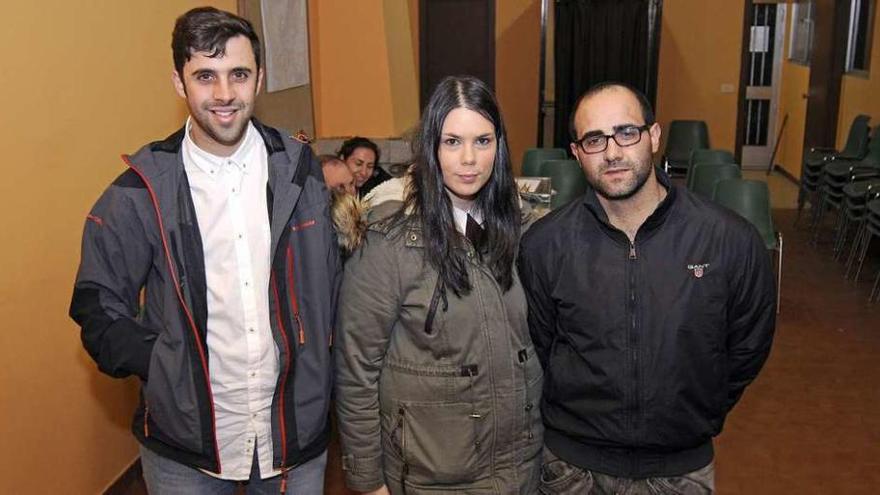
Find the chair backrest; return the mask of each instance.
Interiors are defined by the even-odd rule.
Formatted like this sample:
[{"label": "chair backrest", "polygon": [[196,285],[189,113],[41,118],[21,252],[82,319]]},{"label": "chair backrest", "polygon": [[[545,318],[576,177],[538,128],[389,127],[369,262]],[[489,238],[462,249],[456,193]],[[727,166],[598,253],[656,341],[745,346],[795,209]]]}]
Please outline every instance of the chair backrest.
[{"label": "chair backrest", "polygon": [[862,114],[855,117],[851,125],[845,146],[841,151],[842,155],[854,157],[862,157],[866,154],[869,138],[869,131],[868,122],[871,118],[866,115]]},{"label": "chair backrest", "polygon": [[541,176],[551,177],[551,187],[555,193],[551,198],[551,208],[555,208],[564,204],[584,194],[587,190],[588,184],[578,161],[574,160],[550,160],[543,162],[540,171]]},{"label": "chair backrest", "polygon": [[710,147],[709,138],[709,134],[707,124],[701,120],[673,120],[670,124],[664,155],[670,160],[688,162],[691,152],[695,149],[706,149]]},{"label": "chair backrest", "polygon": [[864,159],[864,161],[872,165],[880,165],[880,125],[876,125],[871,131],[867,146],[867,153]]},{"label": "chair backrest", "polygon": [[742,177],[741,171],[738,165],[734,164],[709,164],[696,163],[691,170],[692,180],[690,190],[697,194],[709,199],[713,198],[715,191],[716,184],[721,180],[738,178]]},{"label": "chair backrest", "polygon": [[[736,164],[734,155],[730,151],[719,149],[696,149],[691,152],[689,163],[688,171],[692,170],[694,164],[698,163],[705,164]],[[690,190],[692,183],[692,174],[688,172],[686,179],[687,186]]]},{"label": "chair backrest", "polygon": [[524,151],[521,173],[522,176],[529,177],[535,177],[540,176],[540,167],[543,162],[547,160],[562,160],[567,158],[567,153],[565,149],[559,148],[531,148]]},{"label": "chair backrest", "polygon": [[768,249],[775,249],[777,241],[772,220],[769,190],[766,182],[754,180],[730,179],[721,180],[716,186],[714,199],[717,203],[732,210],[748,220],[757,228]]}]

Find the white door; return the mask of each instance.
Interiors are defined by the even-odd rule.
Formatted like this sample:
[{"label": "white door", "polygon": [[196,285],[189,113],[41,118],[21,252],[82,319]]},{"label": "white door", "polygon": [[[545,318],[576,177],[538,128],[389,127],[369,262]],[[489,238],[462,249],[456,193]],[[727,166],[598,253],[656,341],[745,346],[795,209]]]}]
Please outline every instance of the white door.
[{"label": "white door", "polygon": [[747,81],[745,96],[745,110],[746,114],[744,140],[742,144],[741,160],[743,169],[768,169],[776,138],[775,131],[781,74],[786,11],[786,4],[755,4],[750,22],[750,35]]}]

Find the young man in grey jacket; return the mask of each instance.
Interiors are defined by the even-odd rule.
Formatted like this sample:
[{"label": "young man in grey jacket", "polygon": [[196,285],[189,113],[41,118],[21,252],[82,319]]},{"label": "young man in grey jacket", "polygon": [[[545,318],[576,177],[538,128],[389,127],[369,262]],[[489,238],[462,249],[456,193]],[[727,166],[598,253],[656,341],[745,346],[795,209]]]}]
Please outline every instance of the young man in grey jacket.
[{"label": "young man in grey jacket", "polygon": [[191,113],[184,127],[164,140],[151,143],[124,160],[129,167],[104,192],[87,217],[70,315],[82,328],[82,343],[103,372],[115,377],[138,376],[142,381],[141,399],[132,429],[140,443],[144,475],[150,493],[231,493],[239,482],[248,480],[248,494],[287,490],[297,494],[322,493],[326,454],[331,373],[330,346],[340,266],[321,170],[308,147],[251,118],[262,80],[259,41],[249,21],[210,7],[191,10],[178,19],[173,33],[174,85]]}]

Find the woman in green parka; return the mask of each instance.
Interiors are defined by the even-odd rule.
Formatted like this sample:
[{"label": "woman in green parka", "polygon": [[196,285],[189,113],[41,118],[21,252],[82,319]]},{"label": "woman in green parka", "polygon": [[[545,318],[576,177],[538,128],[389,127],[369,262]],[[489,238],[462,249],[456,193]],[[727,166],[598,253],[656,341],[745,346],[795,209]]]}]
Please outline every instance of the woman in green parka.
[{"label": "woman in green parka", "polygon": [[483,82],[471,77],[452,77],[441,81],[426,107],[415,147],[416,160],[402,205],[393,215],[369,225],[365,240],[346,263],[337,321],[336,359],[337,369],[336,400],[346,482],[352,490],[378,494],[468,493],[473,494],[536,494],[540,471],[543,429],[539,409],[543,375],[528,334],[525,299],[514,265],[522,219],[503,123],[495,98]]}]

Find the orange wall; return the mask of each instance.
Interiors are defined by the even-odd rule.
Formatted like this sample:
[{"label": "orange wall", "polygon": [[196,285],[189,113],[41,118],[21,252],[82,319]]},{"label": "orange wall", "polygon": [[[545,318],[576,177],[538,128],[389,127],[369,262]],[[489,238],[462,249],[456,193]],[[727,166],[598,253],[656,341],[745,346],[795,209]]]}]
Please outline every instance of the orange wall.
[{"label": "orange wall", "polygon": [[[671,119],[694,119],[706,121],[709,127],[711,147],[731,150],[735,148],[738,91],[739,85],[744,7],[744,0],[676,0],[663,3],[656,112],[658,121],[666,132]],[[721,84],[732,84],[732,92],[721,93]]]},{"label": "orange wall", "polygon": [[[416,126],[420,115],[418,67],[418,0],[381,0],[311,0],[309,4],[312,82],[317,138],[359,135],[374,137],[397,137]],[[534,146],[536,133],[540,23],[540,0],[507,0],[496,3],[496,91],[508,131],[511,151],[516,162],[526,147]]]},{"label": "orange wall", "polygon": [[876,31],[878,15],[874,15],[873,23],[874,35],[872,39],[871,57],[868,76],[844,75],[842,82],[837,135],[837,146],[842,147],[846,140],[852,120],[857,115],[863,113],[872,116],[871,126],[880,125],[880,83],[880,34]]},{"label": "orange wall", "polygon": [[3,200],[2,219],[6,234],[0,258],[0,320],[4,329],[0,334],[0,426],[0,479],[5,493],[99,493],[136,458],[136,443],[127,429],[137,396],[134,381],[118,381],[99,374],[81,346],[77,327],[67,316],[85,214],[105,186],[125,168],[118,155],[170,133],[181,125],[186,112],[171,84],[170,35],[175,17],[194,6],[208,3],[234,10],[235,1],[155,0],[144,2],[46,0],[41,2],[12,2],[3,6],[4,25],[0,38],[9,72],[2,85],[6,96],[0,118],[0,146],[4,151],[0,196]]},{"label": "orange wall", "polygon": [[540,0],[504,0],[496,3],[496,93],[505,121],[513,163],[518,167],[525,149],[535,146],[537,134],[540,46]]},{"label": "orange wall", "polygon": [[412,32],[415,28],[411,11],[416,2],[395,0],[309,0],[310,49],[316,137],[327,137],[359,135],[373,137],[391,137],[400,135],[415,124],[419,118],[418,97],[418,76]]},{"label": "orange wall", "polygon": [[778,133],[784,117],[788,114],[788,121],[781,137],[775,162],[781,165],[784,170],[796,178],[800,177],[801,164],[803,151],[806,109],[807,100],[802,97],[807,93],[809,88],[810,68],[806,66],[788,61],[791,25],[791,8],[789,4],[786,22],[786,31],[779,103],[776,133]]}]

